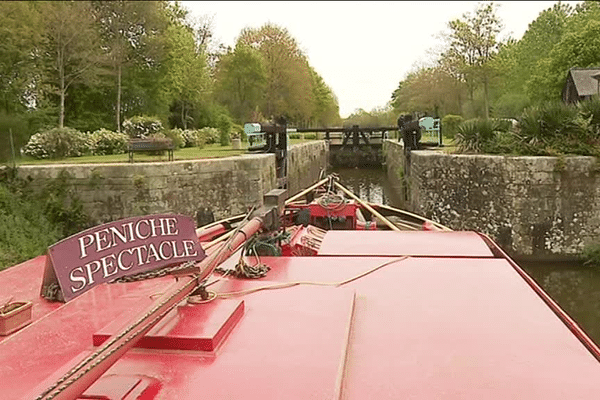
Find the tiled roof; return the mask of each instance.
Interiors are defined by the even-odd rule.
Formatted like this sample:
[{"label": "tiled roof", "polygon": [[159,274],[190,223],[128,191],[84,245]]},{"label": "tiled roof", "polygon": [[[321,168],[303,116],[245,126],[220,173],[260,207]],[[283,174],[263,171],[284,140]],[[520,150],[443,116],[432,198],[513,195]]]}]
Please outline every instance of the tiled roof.
[{"label": "tiled roof", "polygon": [[597,79],[592,78],[592,76],[600,74],[600,68],[594,68],[584,69],[574,68],[569,71],[572,77],[579,96],[588,96],[598,94],[598,85],[599,83]]}]

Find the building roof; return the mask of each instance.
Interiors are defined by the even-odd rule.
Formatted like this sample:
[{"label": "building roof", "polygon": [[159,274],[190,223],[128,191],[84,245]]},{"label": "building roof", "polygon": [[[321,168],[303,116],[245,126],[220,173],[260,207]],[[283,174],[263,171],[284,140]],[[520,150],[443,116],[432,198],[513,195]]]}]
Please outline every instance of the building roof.
[{"label": "building roof", "polygon": [[600,74],[600,68],[589,68],[583,69],[577,68],[573,68],[569,71],[572,77],[577,91],[579,96],[590,96],[598,93],[598,80],[594,78],[594,76]]}]

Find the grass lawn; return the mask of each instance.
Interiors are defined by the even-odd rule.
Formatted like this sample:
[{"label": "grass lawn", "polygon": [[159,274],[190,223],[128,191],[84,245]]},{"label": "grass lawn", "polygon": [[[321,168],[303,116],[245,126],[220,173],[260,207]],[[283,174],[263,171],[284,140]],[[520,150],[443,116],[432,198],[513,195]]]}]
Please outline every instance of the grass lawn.
[{"label": "grass lawn", "polygon": [[[248,144],[243,141],[241,150],[233,150],[231,145],[227,146],[222,146],[219,144],[210,144],[201,149],[196,147],[179,149],[174,151],[174,160],[186,160],[197,159],[218,158],[234,156],[246,153]],[[128,152],[124,154],[97,156],[86,156],[52,160],[38,160],[26,156],[19,159],[17,163],[21,165],[60,164],[68,163],[75,164],[100,163],[129,163],[129,157]],[[166,152],[162,155],[150,155],[146,153],[135,152],[133,158],[135,162],[146,162],[167,161],[168,157]],[[290,145],[312,141],[309,139],[290,139]]]}]

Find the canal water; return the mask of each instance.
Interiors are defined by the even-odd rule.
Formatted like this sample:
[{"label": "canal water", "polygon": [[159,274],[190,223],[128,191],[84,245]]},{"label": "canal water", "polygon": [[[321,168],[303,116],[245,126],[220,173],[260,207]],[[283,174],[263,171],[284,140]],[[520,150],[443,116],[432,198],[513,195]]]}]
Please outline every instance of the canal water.
[{"label": "canal water", "polygon": [[[518,264],[577,322],[596,343],[600,345],[600,269],[595,269],[575,263],[543,263],[529,261],[525,262],[521,261]],[[383,169],[345,169],[335,168],[331,171],[339,175],[341,183],[365,200],[397,207],[401,205],[399,197],[394,193]]]}]

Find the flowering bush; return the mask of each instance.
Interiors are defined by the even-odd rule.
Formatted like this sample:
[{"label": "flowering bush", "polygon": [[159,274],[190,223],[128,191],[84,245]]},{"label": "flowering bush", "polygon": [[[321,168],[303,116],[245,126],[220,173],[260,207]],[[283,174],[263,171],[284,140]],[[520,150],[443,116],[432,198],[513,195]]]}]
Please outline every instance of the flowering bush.
[{"label": "flowering bush", "polygon": [[185,142],[184,147],[196,147],[203,148],[205,143],[205,134],[207,130],[213,128],[205,128],[205,130],[186,130],[182,131],[182,136]]},{"label": "flowering bush", "polygon": [[212,144],[218,142],[220,139],[220,133],[218,129],[209,127],[206,127],[199,130],[199,135],[201,135],[204,140],[205,145],[206,144]]},{"label": "flowering bush", "polygon": [[159,137],[163,130],[163,126],[159,119],[155,117],[141,116],[135,116],[128,119],[123,122],[123,128],[126,134],[131,138],[138,138]]},{"label": "flowering bush", "polygon": [[174,128],[165,132],[166,137],[170,138],[172,141],[175,148],[181,148],[186,147],[186,142],[182,130],[178,128]]},{"label": "flowering bush", "polygon": [[126,151],[128,140],[127,134],[110,131],[106,129],[101,129],[96,131],[91,135],[94,142],[93,154],[96,155],[122,154]]},{"label": "flowering bush", "polygon": [[93,153],[94,141],[91,134],[79,132],[73,128],[54,128],[47,131],[40,132],[33,135],[23,149],[23,153],[37,159],[75,157]]},{"label": "flowering bush", "polygon": [[198,131],[194,130],[185,130],[181,132],[184,140],[184,147],[193,147],[197,146],[198,138]]}]

